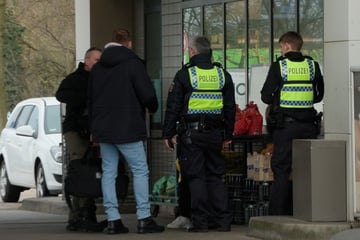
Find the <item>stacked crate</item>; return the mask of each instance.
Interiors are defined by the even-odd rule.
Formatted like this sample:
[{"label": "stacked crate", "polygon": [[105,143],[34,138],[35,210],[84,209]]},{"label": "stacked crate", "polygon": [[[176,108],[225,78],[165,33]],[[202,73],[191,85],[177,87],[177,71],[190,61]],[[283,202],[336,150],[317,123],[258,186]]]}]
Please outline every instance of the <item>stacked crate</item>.
[{"label": "stacked crate", "polygon": [[273,178],[270,166],[270,162],[271,154],[268,146],[264,146],[263,142],[251,142],[251,150],[249,147],[245,148],[243,144],[236,142],[233,144],[231,149],[225,149],[224,153],[227,163],[227,172],[224,177],[224,183],[226,184],[228,191],[229,206],[233,214],[233,224],[248,224],[251,217],[256,216],[264,216],[269,215],[269,206],[270,188]]}]

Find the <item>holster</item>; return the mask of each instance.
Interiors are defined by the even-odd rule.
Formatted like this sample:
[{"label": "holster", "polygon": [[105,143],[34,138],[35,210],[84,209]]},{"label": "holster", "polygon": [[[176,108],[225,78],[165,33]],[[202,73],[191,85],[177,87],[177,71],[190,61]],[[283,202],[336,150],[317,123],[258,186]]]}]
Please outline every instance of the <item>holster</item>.
[{"label": "holster", "polygon": [[318,136],[321,132],[321,126],[323,113],[321,112],[320,112],[316,114],[314,121],[314,123],[317,128],[317,132],[316,132]]}]

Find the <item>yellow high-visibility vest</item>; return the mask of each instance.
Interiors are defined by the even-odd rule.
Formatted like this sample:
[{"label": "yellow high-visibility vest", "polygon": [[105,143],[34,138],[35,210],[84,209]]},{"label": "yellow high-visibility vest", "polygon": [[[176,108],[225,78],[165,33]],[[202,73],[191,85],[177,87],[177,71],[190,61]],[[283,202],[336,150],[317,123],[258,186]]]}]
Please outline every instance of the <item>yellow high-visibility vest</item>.
[{"label": "yellow high-visibility vest", "polygon": [[221,90],[224,86],[225,82],[225,77],[223,69],[217,66],[210,69],[201,69],[195,66],[188,68],[190,79],[191,86],[192,84],[193,91],[189,99],[188,109],[187,114],[221,114],[223,107],[223,98]]},{"label": "yellow high-visibility vest", "polygon": [[314,95],[313,82],[315,75],[315,66],[314,61],[310,59],[306,59],[301,62],[295,62],[288,59],[284,59],[280,61],[280,69],[283,82],[280,92],[280,107],[285,108],[312,108],[313,106]]}]

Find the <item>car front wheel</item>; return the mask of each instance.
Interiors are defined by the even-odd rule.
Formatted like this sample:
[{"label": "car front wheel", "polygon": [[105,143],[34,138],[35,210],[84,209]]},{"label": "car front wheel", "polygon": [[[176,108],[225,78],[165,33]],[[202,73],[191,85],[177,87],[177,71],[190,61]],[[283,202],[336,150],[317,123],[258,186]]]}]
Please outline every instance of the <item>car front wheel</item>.
[{"label": "car front wheel", "polygon": [[36,197],[41,198],[39,197],[49,196],[49,191],[47,187],[44,172],[44,170],[41,163],[39,163],[37,167],[36,176]]},{"label": "car front wheel", "polygon": [[3,160],[0,164],[0,195],[3,201],[6,202],[18,202],[20,195],[21,191],[21,188],[16,186],[11,185],[8,178],[6,168],[5,162]]}]

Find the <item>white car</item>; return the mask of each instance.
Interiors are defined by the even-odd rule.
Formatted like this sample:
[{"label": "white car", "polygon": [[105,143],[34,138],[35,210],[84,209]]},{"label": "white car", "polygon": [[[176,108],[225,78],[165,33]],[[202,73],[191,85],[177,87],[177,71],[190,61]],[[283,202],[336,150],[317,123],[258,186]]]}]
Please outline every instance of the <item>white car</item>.
[{"label": "white car", "polygon": [[44,97],[42,98],[33,98],[24,100],[17,104],[11,114],[4,129],[2,131],[0,137],[0,193],[1,197],[4,202],[17,202],[21,192],[30,188],[36,188],[36,196],[40,197],[58,194],[62,192],[62,150],[60,145],[62,141],[60,109],[60,104],[55,97]]}]

